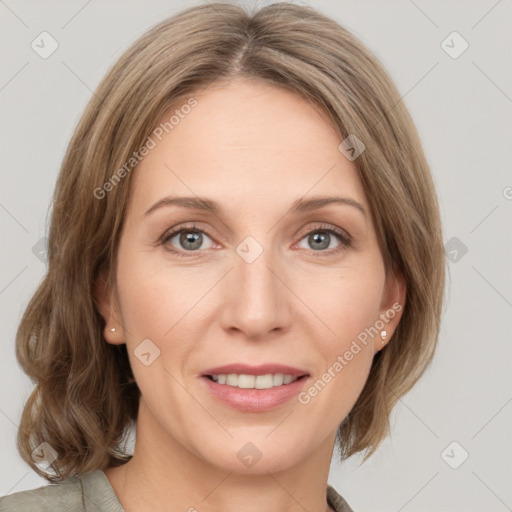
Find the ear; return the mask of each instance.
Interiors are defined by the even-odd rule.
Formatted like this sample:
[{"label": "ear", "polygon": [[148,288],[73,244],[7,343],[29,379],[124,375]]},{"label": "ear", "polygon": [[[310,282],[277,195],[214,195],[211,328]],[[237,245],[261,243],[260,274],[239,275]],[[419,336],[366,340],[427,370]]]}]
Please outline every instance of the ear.
[{"label": "ear", "polygon": [[[374,353],[376,353],[385,347],[392,337],[400,321],[405,307],[407,284],[403,274],[398,270],[390,270],[387,275],[379,312],[379,317],[375,324],[378,328],[379,334],[374,337]],[[387,333],[384,341],[380,334],[383,330]]]},{"label": "ear", "polygon": [[114,344],[121,344],[125,343],[125,335],[121,320],[119,305],[115,291],[108,283],[106,276],[106,272],[102,271],[97,278],[94,287],[94,298],[98,307],[99,311],[105,322],[105,326],[103,332],[105,340],[109,343]]}]

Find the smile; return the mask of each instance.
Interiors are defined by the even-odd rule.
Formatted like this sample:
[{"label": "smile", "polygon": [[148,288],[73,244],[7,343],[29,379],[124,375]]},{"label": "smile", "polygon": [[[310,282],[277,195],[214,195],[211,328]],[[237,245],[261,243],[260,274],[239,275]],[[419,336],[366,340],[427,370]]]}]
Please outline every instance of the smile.
[{"label": "smile", "polygon": [[207,376],[219,384],[246,389],[268,389],[289,384],[297,380],[300,377],[295,377],[291,375],[280,373],[274,374],[259,375],[237,374],[223,374]]}]

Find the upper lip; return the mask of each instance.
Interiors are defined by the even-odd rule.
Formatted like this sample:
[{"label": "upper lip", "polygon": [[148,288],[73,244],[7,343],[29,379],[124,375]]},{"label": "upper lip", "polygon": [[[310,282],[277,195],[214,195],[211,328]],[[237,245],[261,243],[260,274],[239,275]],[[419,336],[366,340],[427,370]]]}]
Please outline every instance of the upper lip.
[{"label": "upper lip", "polygon": [[285,365],[272,363],[255,366],[239,363],[234,363],[208,369],[202,373],[202,376],[212,375],[229,374],[261,375],[282,373],[283,374],[290,375],[294,377],[300,377],[305,375],[309,375],[307,371]]}]

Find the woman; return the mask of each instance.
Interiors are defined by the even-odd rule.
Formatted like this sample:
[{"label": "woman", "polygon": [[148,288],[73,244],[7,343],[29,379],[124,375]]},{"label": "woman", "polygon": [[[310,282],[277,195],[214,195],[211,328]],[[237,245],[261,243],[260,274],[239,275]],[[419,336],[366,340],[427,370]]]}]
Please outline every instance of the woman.
[{"label": "woman", "polygon": [[[232,4],[214,3],[190,8],[154,27],[131,46],[108,73],[89,103],[69,145],[56,187],[48,247],[49,272],[24,313],[17,337],[17,360],[37,384],[24,409],[17,444],[25,462],[54,485],[3,497],[0,510],[103,510],[110,511],[181,510],[352,511],[350,505],[326,482],[336,439],[343,459],[362,451],[368,459],[389,432],[389,415],[397,400],[415,384],[431,361],[439,332],[444,284],[444,253],[436,193],[416,129],[391,79],[374,56],[346,30],[313,9],[285,3],[273,4],[253,14]],[[133,424],[137,432],[133,456],[123,445]]]}]

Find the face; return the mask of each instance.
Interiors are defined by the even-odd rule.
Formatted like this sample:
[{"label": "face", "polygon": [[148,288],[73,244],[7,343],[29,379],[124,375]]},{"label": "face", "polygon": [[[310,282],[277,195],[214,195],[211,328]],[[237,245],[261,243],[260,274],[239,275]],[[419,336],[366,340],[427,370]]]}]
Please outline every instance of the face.
[{"label": "face", "polygon": [[[365,193],[355,167],[338,149],[341,139],[322,112],[292,93],[261,82],[243,80],[226,85],[215,84],[194,95],[197,103],[151,150],[134,172],[131,197],[119,246],[115,288],[102,297],[106,320],[105,337],[109,343],[126,343],[135,378],[142,394],[139,421],[147,430],[139,433],[162,447],[176,446],[200,460],[232,471],[251,472],[277,471],[298,463],[327,445],[331,450],[337,428],[355,403],[367,379],[374,355],[382,346],[381,329],[390,339],[401,314],[392,305],[402,301],[404,289],[396,276],[386,275]],[[253,466],[240,463],[245,456],[262,454]],[[323,197],[342,198],[338,203],[310,202]],[[285,385],[280,373],[301,378]],[[244,374],[238,377],[212,377],[204,375]],[[195,199],[184,203],[168,200],[184,197]],[[241,368],[215,369],[225,365],[237,365]]]}]

